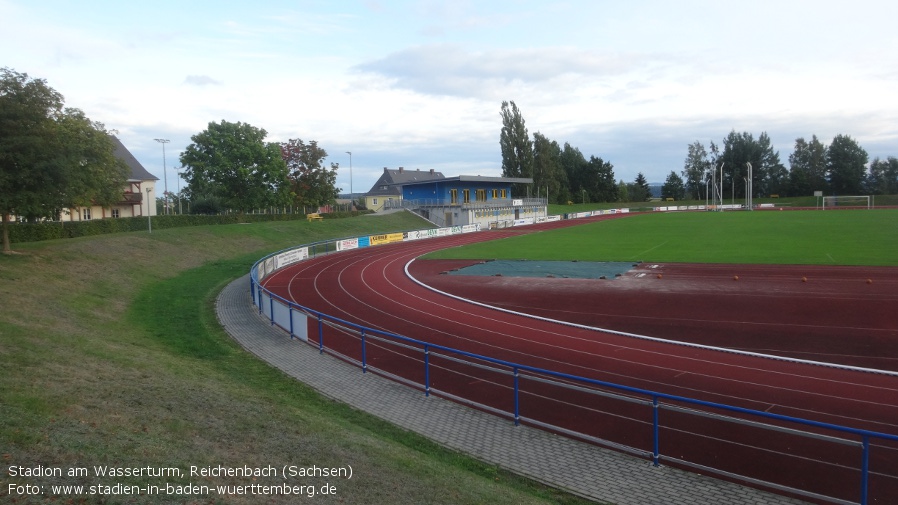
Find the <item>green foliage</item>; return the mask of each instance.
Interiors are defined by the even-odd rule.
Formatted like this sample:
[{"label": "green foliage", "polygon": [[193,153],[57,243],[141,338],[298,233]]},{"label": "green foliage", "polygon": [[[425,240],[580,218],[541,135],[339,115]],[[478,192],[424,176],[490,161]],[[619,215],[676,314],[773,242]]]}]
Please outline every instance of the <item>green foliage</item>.
[{"label": "green foliage", "polygon": [[827,149],[814,134],[810,142],[801,137],[796,139],[794,152],[789,157],[790,166],[788,195],[793,196],[806,196],[813,195],[815,191],[822,191],[827,195],[829,184],[827,180],[826,169]]},{"label": "green foliage", "polygon": [[501,108],[502,127],[500,135],[500,143],[502,158],[502,173],[503,177],[517,178],[533,176],[533,147],[522,114],[514,102],[503,101]]},{"label": "green foliage", "polygon": [[185,168],[183,176],[188,183],[188,193],[192,196],[212,196],[217,198],[228,208],[244,212],[257,208],[288,205],[290,200],[290,191],[287,176],[287,167],[278,144],[265,142],[266,131],[241,122],[231,123],[223,120],[219,123],[210,122],[206,130],[191,137],[192,142],[180,156],[180,161]]},{"label": "green foliage", "polygon": [[662,198],[672,198],[677,201],[685,199],[686,194],[686,189],[683,180],[677,175],[675,171],[671,171],[662,187]]},{"label": "green foliage", "polygon": [[877,158],[871,163],[865,186],[867,192],[876,195],[881,195],[898,194],[898,158],[890,156],[887,160],[882,160]]},{"label": "green foliage", "polygon": [[293,195],[293,205],[308,207],[318,207],[334,203],[339,192],[335,185],[339,165],[334,163],[328,168],[323,165],[323,161],[327,156],[327,152],[318,146],[315,140],[307,144],[300,139],[291,139],[287,142],[280,144],[282,155],[287,165],[288,177]]},{"label": "green foliage", "polygon": [[702,144],[697,140],[688,146],[688,152],[687,157],[684,162],[684,167],[682,174],[685,179],[684,188],[693,199],[700,199],[704,197],[707,190],[706,181],[707,172],[710,170],[711,164],[707,152]]},{"label": "green foliage", "polygon": [[639,172],[633,183],[628,186],[628,193],[631,201],[636,202],[643,202],[648,201],[651,197],[651,192],[647,181],[643,173]]},{"label": "green foliage", "polygon": [[0,214],[3,224],[3,249],[9,251],[8,218],[13,215],[30,220],[57,217],[61,210],[94,203],[107,206],[119,200],[128,175],[128,167],[114,155],[114,144],[102,124],[89,120],[79,109],[63,108],[63,97],[40,79],[31,79],[26,75],[4,67],[0,73],[0,189]]},{"label": "green foliage", "polygon": [[[305,220],[305,214],[231,214],[209,215],[188,214],[176,215],[158,215],[150,218],[139,217],[77,221],[26,223],[10,223],[10,238],[12,243],[32,242],[46,240],[82,237],[124,232],[148,231],[149,225],[148,220],[152,219],[152,230],[159,230],[183,227],[259,222]],[[327,218],[332,216],[324,213],[322,216]]]},{"label": "green foliage", "polygon": [[827,171],[829,178],[831,192],[836,195],[856,195],[862,192],[868,157],[867,152],[853,139],[849,136],[840,134],[835,137],[827,150]]}]

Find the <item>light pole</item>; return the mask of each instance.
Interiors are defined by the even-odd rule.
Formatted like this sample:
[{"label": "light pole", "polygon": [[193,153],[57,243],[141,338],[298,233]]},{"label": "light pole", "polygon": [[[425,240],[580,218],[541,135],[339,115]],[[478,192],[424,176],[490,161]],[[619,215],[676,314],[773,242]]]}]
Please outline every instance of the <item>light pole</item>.
[{"label": "light pole", "polygon": [[345,153],[348,154],[350,158],[350,211],[352,211],[352,207],[354,202],[354,196],[352,178],[353,180],[352,173],[352,154],[349,150]]},{"label": "light pole", "polygon": [[177,185],[178,185],[177,195],[179,212],[178,214],[181,215],[182,213],[181,197],[180,192],[180,180],[181,178],[179,169],[176,169],[176,173],[178,174],[178,181]]},{"label": "light pole", "polygon": [[151,188],[146,188],[147,198],[147,207],[148,227],[149,233],[152,233],[151,215],[150,206],[150,196]]},{"label": "light pole", "polygon": [[166,214],[168,213],[168,199],[167,178],[167,174],[165,156],[165,144],[171,141],[167,139],[160,139],[158,138],[154,140],[162,144],[163,150],[163,163],[164,185],[164,204],[163,213]]}]

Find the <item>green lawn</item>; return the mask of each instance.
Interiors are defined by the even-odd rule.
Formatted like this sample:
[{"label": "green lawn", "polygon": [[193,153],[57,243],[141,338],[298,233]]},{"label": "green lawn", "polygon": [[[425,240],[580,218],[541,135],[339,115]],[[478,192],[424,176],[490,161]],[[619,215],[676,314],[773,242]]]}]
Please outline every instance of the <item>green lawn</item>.
[{"label": "green lawn", "polygon": [[898,209],[881,210],[817,211],[696,212],[647,213],[556,230],[520,236],[431,253],[428,258],[457,259],[522,259],[545,260],[624,261],[784,264],[876,265],[898,266]]},{"label": "green lawn", "polygon": [[[314,222],[299,221],[181,228],[14,245],[20,254],[0,257],[0,454],[4,470],[0,475],[0,502],[31,503],[297,503],[297,498],[245,496],[222,500],[212,496],[177,497],[143,496],[84,497],[50,495],[50,484],[97,484],[99,478],[28,478],[9,475],[9,466],[68,468],[104,465],[135,467],[244,466],[353,466],[353,480],[335,479],[337,503],[454,504],[585,503],[578,499],[437,446],[430,441],[324,397],[259,360],[234,343],[220,328],[213,312],[216,294],[231,280],[247,273],[253,261],[270,252],[320,239],[423,228],[427,225],[407,213]],[[271,484],[270,480],[184,478],[173,483]],[[43,495],[8,496],[8,484],[45,485]],[[105,482],[133,485],[161,484],[159,478],[116,478]],[[318,478],[299,483],[320,485],[329,479]]]}]

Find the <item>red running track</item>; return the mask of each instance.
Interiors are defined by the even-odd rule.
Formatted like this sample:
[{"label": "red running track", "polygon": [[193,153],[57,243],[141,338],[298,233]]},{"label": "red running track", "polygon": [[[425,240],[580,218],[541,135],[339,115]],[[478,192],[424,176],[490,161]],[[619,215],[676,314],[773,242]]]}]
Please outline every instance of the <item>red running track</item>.
[{"label": "red running track", "polygon": [[[584,222],[580,220],[508,230],[476,233],[354,250],[304,261],[269,276],[263,283],[269,290],[306,307],[368,327],[503,360],[632,387],[772,413],[892,434],[898,433],[898,376],[863,372],[756,357],[624,336],[531,318],[465,302],[422,287],[404,273],[406,264],[428,251]],[[661,453],[674,461],[683,460],[758,479],[855,502],[860,499],[860,449],[662,409]],[[651,409],[644,405],[549,385],[530,378],[521,378],[521,418],[560,427],[651,453]],[[431,386],[442,393],[465,397],[505,412],[512,412],[511,378],[503,373],[462,365],[431,353]],[[509,304],[549,310],[555,318],[563,307],[577,307],[571,312],[588,313],[577,292],[533,290],[516,281],[509,290],[477,289],[479,298],[493,298],[494,305]],[[898,444],[874,441],[871,448],[869,503],[888,503],[898,501]],[[424,382],[421,352],[368,342],[367,361],[370,366],[402,375],[420,384]],[[325,332],[325,344],[346,356],[361,359],[357,337],[329,327]],[[439,276],[433,263],[412,261],[409,272],[433,283],[451,276]],[[761,296],[741,296],[740,311],[770,315],[771,305],[750,308]],[[680,267],[664,266],[665,289],[674,289]],[[706,309],[702,303],[685,304],[676,309],[680,319],[689,319],[689,308],[698,313]],[[592,300],[605,313],[610,312],[612,295]],[[750,273],[731,283],[751,290]],[[722,327],[741,325],[745,318],[730,322],[719,310]],[[642,304],[642,312],[662,309],[642,300],[629,302]],[[468,281],[480,285],[482,277]]]}]

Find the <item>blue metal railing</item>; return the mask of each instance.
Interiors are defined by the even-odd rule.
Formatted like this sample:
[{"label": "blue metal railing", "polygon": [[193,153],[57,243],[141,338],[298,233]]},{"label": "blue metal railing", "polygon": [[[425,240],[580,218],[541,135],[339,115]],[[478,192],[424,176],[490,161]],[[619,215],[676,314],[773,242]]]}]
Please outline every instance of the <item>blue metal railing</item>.
[{"label": "blue metal railing", "polygon": [[[295,247],[266,256],[254,264],[251,273],[251,291],[253,302],[271,322],[289,332],[292,339],[298,336],[295,316],[308,328],[308,316],[316,322],[317,342],[307,336],[303,339],[318,346],[319,353],[327,352],[360,366],[364,374],[370,370],[421,389],[428,397],[433,391],[451,399],[511,418],[517,426],[521,421],[619,450],[650,458],[656,467],[665,461],[737,479],[757,485],[828,502],[867,505],[869,498],[871,440],[898,442],[898,436],[674,395],[574,375],[489,357],[359,325],[297,304],[270,292],[258,283],[259,264]],[[858,501],[852,501],[712,467],[680,458],[664,456],[661,451],[661,410],[666,410],[807,438],[860,448]],[[621,443],[574,431],[521,414],[521,379],[527,379],[537,383],[648,406],[652,409],[650,450],[643,450]],[[431,381],[435,357],[464,366],[485,369],[511,376],[512,407],[510,412],[467,397],[434,388]],[[368,359],[371,346],[387,345],[420,353],[423,370],[422,383],[401,375],[404,370],[390,371],[372,366]],[[358,359],[325,344],[325,327],[336,329],[335,334],[347,335],[356,340]],[[318,253],[336,251],[335,243],[343,239],[316,242],[300,247],[309,248],[311,258]],[[826,431],[855,438],[841,438]],[[286,310],[288,320],[284,321],[283,313],[275,313]],[[884,448],[897,452],[898,448]]]}]

